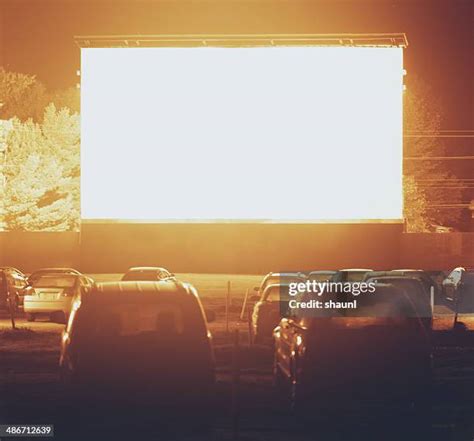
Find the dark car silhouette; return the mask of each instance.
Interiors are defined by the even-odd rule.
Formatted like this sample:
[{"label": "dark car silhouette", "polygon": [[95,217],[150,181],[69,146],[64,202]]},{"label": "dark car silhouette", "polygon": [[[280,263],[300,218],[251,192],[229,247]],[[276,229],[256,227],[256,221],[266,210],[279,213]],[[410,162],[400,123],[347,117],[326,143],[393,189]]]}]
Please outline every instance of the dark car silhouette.
[{"label": "dark car silhouette", "polygon": [[427,272],[423,270],[409,269],[396,269],[398,270],[384,271],[374,271],[367,273],[364,277],[364,281],[368,281],[368,279],[376,279],[382,277],[408,277],[417,279],[421,281],[425,288],[427,296],[429,296],[433,288],[434,299],[437,303],[440,299],[440,294],[441,292],[440,287],[434,277]]},{"label": "dark car silhouette", "polygon": [[169,280],[158,282],[113,282],[98,284],[78,298],[73,305],[68,325],[63,335],[60,359],[61,377],[74,393],[78,401],[99,402],[111,400],[117,403],[152,403],[158,405],[184,405],[199,410],[211,399],[214,381],[214,356],[204,311],[195,288],[188,284]]},{"label": "dark car silhouette", "polygon": [[320,315],[308,314],[283,318],[274,332],[275,350],[274,381],[283,399],[295,409],[317,413],[319,409],[325,412],[331,409],[357,403],[378,400],[387,403],[402,403],[409,408],[414,407],[424,409],[428,400],[431,382],[431,335],[422,320],[423,311],[419,311],[403,288],[391,284],[377,283],[375,295],[358,296],[359,310],[347,310],[345,314]]}]

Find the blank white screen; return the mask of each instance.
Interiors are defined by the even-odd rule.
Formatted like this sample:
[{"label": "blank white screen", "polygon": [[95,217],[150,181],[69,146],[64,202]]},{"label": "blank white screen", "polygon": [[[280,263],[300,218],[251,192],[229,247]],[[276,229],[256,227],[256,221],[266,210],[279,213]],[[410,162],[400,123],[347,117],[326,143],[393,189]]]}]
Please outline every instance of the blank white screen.
[{"label": "blank white screen", "polygon": [[246,220],[305,221],[367,219],[401,219],[402,212],[402,48],[313,47],[266,47],[258,48],[82,48],[81,84],[82,108],[82,218],[87,219],[170,220]]}]

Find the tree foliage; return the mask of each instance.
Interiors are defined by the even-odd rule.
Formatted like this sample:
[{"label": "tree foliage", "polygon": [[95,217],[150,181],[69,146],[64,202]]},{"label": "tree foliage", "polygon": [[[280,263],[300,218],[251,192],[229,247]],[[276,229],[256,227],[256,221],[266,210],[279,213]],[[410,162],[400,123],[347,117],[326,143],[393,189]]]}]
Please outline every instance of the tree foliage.
[{"label": "tree foliage", "polygon": [[413,176],[405,176],[403,181],[404,189],[404,215],[406,226],[406,232],[428,232],[430,228],[430,220],[428,214],[428,203],[424,191],[418,187]]},{"label": "tree foliage", "polygon": [[[452,163],[445,161],[431,160],[407,160],[404,164],[405,188],[405,217],[417,225],[423,225],[436,224],[450,226],[458,224],[462,216],[461,210],[439,208],[438,205],[460,203],[462,199],[462,193],[459,189],[446,187],[445,183],[448,178],[452,184],[456,184],[456,177],[454,172],[448,168]],[[429,86],[415,77],[409,85],[404,97],[404,132],[420,131],[434,135],[439,135],[442,122],[442,109],[440,103]],[[449,156],[446,146],[438,137],[416,137],[404,139],[404,157],[423,156]],[[418,198],[424,201],[425,209],[421,212],[416,207]],[[424,219],[419,221],[412,217],[415,213],[423,213]]]},{"label": "tree foliage", "polygon": [[15,117],[21,121],[31,118],[37,122],[41,119],[44,109],[48,102],[48,97],[44,85],[37,80],[34,76],[25,74],[9,72],[0,66],[0,102],[3,104],[0,108],[0,119],[9,119]]},{"label": "tree foliage", "polygon": [[6,229],[13,230],[48,231],[78,230],[80,215],[80,181],[80,132],[79,115],[70,113],[65,107],[58,111],[52,103],[45,110],[42,124],[29,120],[25,122],[15,119],[7,140],[7,148],[5,166],[5,185],[3,201],[4,220]]}]

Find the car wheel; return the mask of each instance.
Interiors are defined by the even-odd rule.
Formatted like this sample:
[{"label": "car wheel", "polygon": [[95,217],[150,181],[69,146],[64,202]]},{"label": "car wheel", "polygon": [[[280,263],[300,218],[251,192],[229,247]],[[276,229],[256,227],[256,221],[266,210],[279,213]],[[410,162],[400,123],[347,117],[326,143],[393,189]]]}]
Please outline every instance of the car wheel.
[{"label": "car wheel", "polygon": [[36,315],[33,313],[27,313],[26,316],[28,322],[34,322],[36,319]]}]

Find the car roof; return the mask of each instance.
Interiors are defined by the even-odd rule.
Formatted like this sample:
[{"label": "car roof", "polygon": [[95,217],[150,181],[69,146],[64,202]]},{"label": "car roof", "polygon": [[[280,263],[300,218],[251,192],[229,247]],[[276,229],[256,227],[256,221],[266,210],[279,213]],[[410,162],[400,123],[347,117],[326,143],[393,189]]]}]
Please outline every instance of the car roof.
[{"label": "car roof", "polygon": [[4,271],[7,270],[16,272],[20,274],[22,274],[24,273],[20,270],[14,267],[8,266],[2,266],[4,267],[0,267],[0,271]]},{"label": "car roof", "polygon": [[95,295],[103,296],[116,295],[125,296],[130,295],[132,296],[144,294],[158,294],[162,293],[173,294],[196,295],[194,288],[190,284],[171,280],[163,280],[159,281],[120,281],[96,283],[94,289]]},{"label": "car roof", "polygon": [[348,269],[342,269],[338,271],[340,272],[367,272],[374,271],[371,269],[355,268],[352,268]]},{"label": "car roof", "polygon": [[371,271],[366,274],[365,278],[384,277],[384,276],[391,277],[408,277],[415,278],[431,279],[430,275],[423,271],[403,270],[391,270],[389,271]]},{"label": "car roof", "polygon": [[52,267],[50,268],[43,268],[33,271],[32,274],[42,272],[61,273],[67,272],[78,275],[82,274],[77,270],[73,268],[61,267]]},{"label": "car roof", "polygon": [[52,273],[54,272],[50,273],[41,274],[38,276],[42,279],[49,279],[61,277],[62,278],[66,277],[73,278],[79,278],[83,275],[79,274],[71,273],[58,272]]},{"label": "car roof", "polygon": [[418,269],[393,269],[390,271],[397,272],[424,272],[424,270]]},{"label": "car roof", "polygon": [[287,288],[291,285],[288,283],[283,282],[285,283],[273,283],[269,285],[266,286],[263,293],[265,294],[266,292],[276,288],[287,287]]},{"label": "car roof", "polygon": [[399,281],[410,281],[411,283],[422,284],[423,284],[423,282],[420,277],[416,277],[415,275],[409,275],[387,274],[381,274],[379,275],[375,275],[367,277],[365,281],[375,280],[378,282],[383,283],[388,280]]},{"label": "car roof", "polygon": [[309,272],[309,275],[313,274],[317,275],[318,274],[336,274],[336,271],[332,270],[317,270]]},{"label": "car roof", "polygon": [[141,267],[130,267],[127,271],[127,272],[138,271],[136,272],[143,271],[169,271],[164,268],[160,267],[147,266],[143,266]]},{"label": "car roof", "polygon": [[302,272],[270,272],[265,276],[265,280],[266,279],[273,277],[279,277],[286,278],[284,277],[291,278],[306,278],[306,275]]}]

